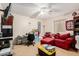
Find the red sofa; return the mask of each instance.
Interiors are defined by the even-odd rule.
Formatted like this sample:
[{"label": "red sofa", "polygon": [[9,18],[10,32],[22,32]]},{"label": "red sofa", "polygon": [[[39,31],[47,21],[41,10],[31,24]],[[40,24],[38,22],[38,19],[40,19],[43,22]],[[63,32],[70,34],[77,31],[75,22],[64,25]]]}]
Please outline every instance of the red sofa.
[{"label": "red sofa", "polygon": [[[46,34],[42,40],[41,39],[41,44],[47,44],[54,45],[58,47],[64,48],[65,49],[69,49],[71,46],[72,41],[73,43],[73,38],[70,37],[70,33],[64,34],[62,34],[62,35],[58,33],[56,34],[51,35],[55,38],[52,38],[50,34]],[[46,37],[46,35],[47,35],[47,36]]]},{"label": "red sofa", "polygon": [[46,32],[45,35],[44,34],[42,41],[41,39],[41,44],[50,44],[55,45],[53,43],[54,41],[52,37],[52,34],[50,32]]}]

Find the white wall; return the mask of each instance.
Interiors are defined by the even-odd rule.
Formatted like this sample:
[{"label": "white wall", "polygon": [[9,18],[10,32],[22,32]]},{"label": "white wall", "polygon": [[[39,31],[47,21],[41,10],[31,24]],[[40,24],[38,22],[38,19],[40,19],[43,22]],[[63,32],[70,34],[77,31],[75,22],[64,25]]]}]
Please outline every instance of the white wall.
[{"label": "white wall", "polygon": [[61,16],[54,18],[46,20],[42,20],[42,27],[45,26],[45,28],[42,28],[42,34],[44,34],[46,32],[59,33],[68,33],[66,32],[73,34],[73,31],[67,31],[66,29],[65,22],[68,20],[72,20],[73,19],[72,15],[67,15],[69,16]]},{"label": "white wall", "polygon": [[42,21],[44,26],[45,26],[45,28],[44,32],[52,32],[53,33],[54,32],[53,27],[54,23],[53,23],[52,19],[47,19],[49,20],[44,20]]},{"label": "white wall", "polygon": [[[54,33],[54,21],[51,20],[53,19],[46,20],[42,20],[34,19],[24,16],[16,14],[13,14],[14,18],[13,24],[14,22],[13,27],[13,34],[14,38],[18,35],[23,35],[27,32],[29,32],[33,29],[37,29],[38,27],[37,23],[40,21],[41,23],[41,36],[46,32],[50,32]],[[44,27],[45,25],[45,29]]]},{"label": "white wall", "polygon": [[68,20],[73,20],[73,19],[72,15],[68,15],[70,16],[61,16],[59,19],[58,17],[58,21],[56,17],[56,20],[54,22],[55,27],[54,25],[55,30],[54,28],[55,33],[68,33],[66,32],[73,34],[73,31],[67,31],[66,28],[65,22]]},{"label": "white wall", "polygon": [[59,21],[56,21],[55,24],[55,33],[61,32],[65,32],[66,30],[65,25],[65,21],[63,20]]},{"label": "white wall", "polygon": [[[68,31],[66,30],[65,21],[70,20],[74,19],[73,18],[72,15],[64,16],[65,15],[54,18],[46,20],[43,20],[33,19],[25,16],[14,14],[15,18],[14,19],[14,33],[15,31],[14,36],[26,34],[24,33],[31,31],[32,28],[37,28],[37,22],[40,21],[41,23],[41,35],[42,35],[46,32],[59,33],[68,33],[66,32],[73,34],[73,31]],[[30,22],[31,22],[31,25],[27,24]],[[45,29],[44,27],[45,25]],[[18,23],[18,21],[19,21],[19,22]],[[33,25],[32,26],[32,24],[33,24]]]},{"label": "white wall", "polygon": [[33,29],[37,29],[38,28],[37,25],[38,21],[39,21],[41,20],[34,19],[24,16],[16,14],[13,14],[14,18],[13,25],[13,34],[14,38],[18,35],[24,35],[24,34],[29,32]]}]

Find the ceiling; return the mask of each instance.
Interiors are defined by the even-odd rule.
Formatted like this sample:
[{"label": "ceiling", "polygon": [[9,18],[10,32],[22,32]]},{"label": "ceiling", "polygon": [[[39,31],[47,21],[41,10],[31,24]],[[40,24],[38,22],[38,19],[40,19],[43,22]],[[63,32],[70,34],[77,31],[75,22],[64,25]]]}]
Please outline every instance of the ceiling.
[{"label": "ceiling", "polygon": [[[26,16],[34,18],[43,19],[52,19],[53,17],[64,16],[62,15],[66,16],[71,14],[75,11],[78,11],[79,9],[79,4],[77,3],[12,3],[11,8],[11,12],[14,13]],[[8,4],[9,3],[3,3],[1,4],[3,8],[4,10]]]}]

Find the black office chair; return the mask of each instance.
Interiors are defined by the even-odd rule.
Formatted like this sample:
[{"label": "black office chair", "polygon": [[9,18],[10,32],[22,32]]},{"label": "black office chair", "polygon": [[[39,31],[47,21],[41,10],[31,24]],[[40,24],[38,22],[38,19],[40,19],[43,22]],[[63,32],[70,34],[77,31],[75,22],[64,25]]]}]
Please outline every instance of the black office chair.
[{"label": "black office chair", "polygon": [[28,45],[33,45],[34,47],[34,42],[33,42],[35,38],[34,34],[28,34],[27,39],[28,40],[27,45],[30,46]]}]

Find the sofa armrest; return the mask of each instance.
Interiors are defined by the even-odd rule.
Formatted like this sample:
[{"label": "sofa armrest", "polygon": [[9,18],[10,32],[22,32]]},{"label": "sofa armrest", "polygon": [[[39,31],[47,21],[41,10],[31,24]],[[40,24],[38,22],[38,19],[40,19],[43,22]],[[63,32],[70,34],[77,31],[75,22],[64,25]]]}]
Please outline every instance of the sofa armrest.
[{"label": "sofa armrest", "polygon": [[67,38],[65,42],[67,44],[69,44],[73,42],[73,38]]}]

